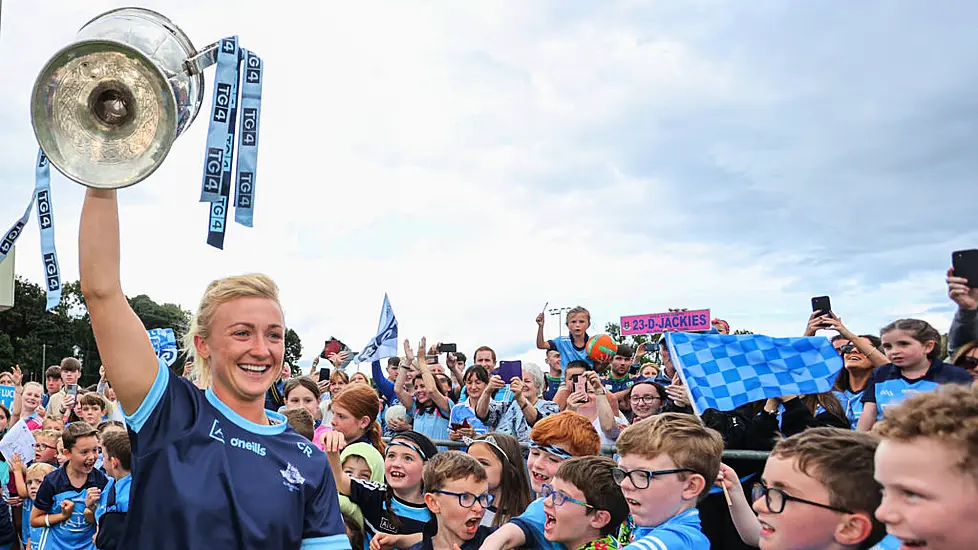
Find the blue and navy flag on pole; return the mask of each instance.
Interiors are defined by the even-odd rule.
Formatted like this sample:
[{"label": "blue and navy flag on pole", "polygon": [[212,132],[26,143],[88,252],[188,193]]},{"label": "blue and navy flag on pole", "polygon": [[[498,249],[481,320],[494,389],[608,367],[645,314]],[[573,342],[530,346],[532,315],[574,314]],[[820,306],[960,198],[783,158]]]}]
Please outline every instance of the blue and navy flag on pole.
[{"label": "blue and navy flag on pole", "polygon": [[155,328],[147,331],[156,354],[158,358],[164,359],[168,367],[173,365],[176,360],[178,353],[178,349],[173,328]]},{"label": "blue and navy flag on pole", "polygon": [[398,324],[390,304],[387,294],[385,293],[384,300],[379,322],[377,334],[364,348],[362,352],[356,357],[356,363],[369,362],[396,356],[398,347]]},{"label": "blue and navy flag on pole", "polygon": [[843,360],[826,337],[775,338],[761,335],[734,335],[679,333],[667,333],[666,339],[672,361],[689,391],[694,410],[698,413],[710,408],[728,411],[750,402],[777,397],[823,393],[831,389],[838,373],[844,366]]}]

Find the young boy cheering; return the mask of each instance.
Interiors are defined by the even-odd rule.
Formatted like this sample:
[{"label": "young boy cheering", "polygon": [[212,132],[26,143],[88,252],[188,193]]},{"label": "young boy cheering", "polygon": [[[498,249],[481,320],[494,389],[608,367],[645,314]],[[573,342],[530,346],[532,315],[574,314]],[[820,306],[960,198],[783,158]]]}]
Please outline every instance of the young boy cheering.
[{"label": "young boy cheering", "polygon": [[886,526],[888,532],[903,542],[902,548],[925,548],[929,550],[973,550],[978,542],[978,523],[974,517],[975,505],[978,501],[978,387],[946,386],[933,393],[924,393],[911,397],[896,407],[889,409],[877,432],[883,438],[875,454],[875,476],[883,488],[883,498],[875,514]]},{"label": "young boy cheering", "polygon": [[88,489],[93,487],[101,490],[107,483],[106,476],[94,468],[98,453],[98,440],[95,428],[84,422],[76,422],[67,426],[62,435],[63,455],[66,460],[65,465],[44,478],[38,490],[31,516],[30,525],[37,528],[44,527],[48,530],[43,536],[50,538],[45,543],[44,549],[71,550],[86,550],[94,548],[95,521],[94,514],[85,506]]},{"label": "young boy cheering", "polygon": [[[589,420],[580,414],[570,411],[564,411],[539,420],[530,433],[531,441],[527,466],[530,477],[531,490],[541,497],[531,503],[521,515],[502,526],[484,542],[482,550],[498,550],[525,546],[558,550],[565,548],[562,544],[549,541],[545,535],[547,520],[544,493],[545,487],[551,487],[560,465],[565,461],[576,456],[580,457],[597,455],[600,451],[600,438]],[[533,534],[528,541],[528,532]]]},{"label": "young boy cheering", "polygon": [[873,479],[873,457],[879,441],[869,434],[834,428],[812,428],[777,443],[768,459],[760,482],[754,485],[753,511],[747,502],[735,471],[724,466],[720,475],[732,498],[730,513],[744,542],[765,550],[792,550],[801,549],[824,550],[865,549],[880,541],[885,533],[884,527],[873,515],[881,500],[879,484]]},{"label": "young boy cheering", "polygon": [[486,510],[492,503],[485,469],[475,458],[458,451],[446,451],[438,454],[425,464],[423,475],[425,491],[424,501],[434,518],[425,526],[422,542],[412,547],[412,550],[478,550],[491,531],[489,527],[480,525]]},{"label": "young boy cheering", "polygon": [[[589,456],[568,459],[561,464],[551,484],[544,485],[543,494],[546,519],[544,533],[547,541],[561,544],[569,550],[617,549],[619,544],[615,536],[628,514],[629,507],[615,481],[612,473],[615,463],[609,457]],[[527,546],[536,546],[532,541],[535,530],[523,529],[527,540]]]},{"label": "young boy cheering", "polygon": [[638,422],[623,430],[617,441],[617,450],[620,455],[619,466],[612,471],[629,506],[634,526],[628,525],[620,537],[630,550],[709,550],[710,542],[702,532],[697,503],[708,495],[713,482],[717,479],[724,442],[719,433],[705,427],[698,417],[680,413],[663,413]]}]

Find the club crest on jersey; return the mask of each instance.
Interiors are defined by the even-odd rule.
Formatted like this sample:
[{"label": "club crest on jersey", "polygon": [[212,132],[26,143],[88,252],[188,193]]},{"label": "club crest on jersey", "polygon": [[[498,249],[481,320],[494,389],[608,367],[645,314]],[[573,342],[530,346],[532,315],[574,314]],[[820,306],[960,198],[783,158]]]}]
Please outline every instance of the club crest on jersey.
[{"label": "club crest on jersey", "polygon": [[298,491],[304,483],[306,481],[297,468],[288,462],[286,470],[279,470],[284,479],[284,485],[291,491]]}]

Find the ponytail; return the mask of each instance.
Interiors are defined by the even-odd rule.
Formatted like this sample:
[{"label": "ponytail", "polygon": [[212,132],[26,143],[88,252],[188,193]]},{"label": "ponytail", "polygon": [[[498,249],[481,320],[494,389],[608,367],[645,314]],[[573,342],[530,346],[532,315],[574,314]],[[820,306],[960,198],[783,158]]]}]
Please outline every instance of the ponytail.
[{"label": "ponytail", "polygon": [[382,431],[379,422],[373,421],[367,429],[367,437],[371,444],[379,451],[381,455],[385,455],[386,446],[382,438]]}]

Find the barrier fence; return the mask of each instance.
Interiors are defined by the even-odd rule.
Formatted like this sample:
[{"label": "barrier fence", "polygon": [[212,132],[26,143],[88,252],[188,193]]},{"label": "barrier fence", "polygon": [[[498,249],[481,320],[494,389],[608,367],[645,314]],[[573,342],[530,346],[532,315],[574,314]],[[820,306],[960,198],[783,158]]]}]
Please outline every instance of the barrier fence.
[{"label": "barrier fence", "polygon": [[[738,450],[724,450],[723,455],[723,460],[752,460],[765,461],[770,453],[766,451]],[[431,440],[438,447],[453,449],[463,449],[467,447],[463,441],[440,440]],[[607,456],[614,456],[617,449],[613,446],[603,446],[601,450],[601,454]],[[521,442],[520,446],[525,452],[528,448],[528,445]],[[389,443],[391,438],[385,437],[384,441]]]}]

